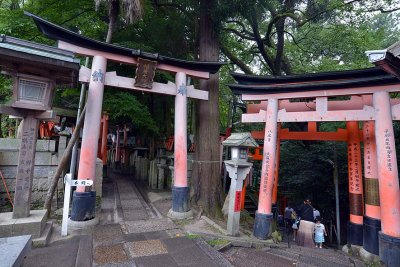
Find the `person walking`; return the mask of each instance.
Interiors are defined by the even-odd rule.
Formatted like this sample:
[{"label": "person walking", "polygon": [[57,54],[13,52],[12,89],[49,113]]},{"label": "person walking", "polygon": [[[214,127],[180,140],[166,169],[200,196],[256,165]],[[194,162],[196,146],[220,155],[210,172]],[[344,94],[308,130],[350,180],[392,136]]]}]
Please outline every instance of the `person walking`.
[{"label": "person walking", "polygon": [[314,221],[319,217],[321,217],[319,210],[318,210],[315,208],[313,208],[313,211]]},{"label": "person walking", "polygon": [[322,243],[326,242],[325,241],[324,236],[327,236],[327,233],[325,227],[321,222],[321,221],[320,217],[317,217],[316,222],[314,226],[314,240],[316,245],[314,246],[317,247],[322,248]]},{"label": "person walking", "polygon": [[292,214],[294,211],[294,210],[290,204],[288,204],[285,209],[284,218],[285,222],[285,226],[287,227],[292,225]]},{"label": "person walking", "polygon": [[297,241],[298,245],[308,247],[313,247],[314,245],[313,235],[314,231],[314,221],[313,206],[312,208],[310,199],[305,199],[303,203],[299,208],[298,211],[298,215],[300,218],[300,224],[299,229],[297,235]]}]

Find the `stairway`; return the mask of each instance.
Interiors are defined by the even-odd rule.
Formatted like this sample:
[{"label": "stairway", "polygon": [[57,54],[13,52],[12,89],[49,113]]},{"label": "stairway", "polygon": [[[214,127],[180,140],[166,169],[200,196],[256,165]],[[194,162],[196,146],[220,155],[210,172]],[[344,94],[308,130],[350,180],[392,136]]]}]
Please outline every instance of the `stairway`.
[{"label": "stairway", "polygon": [[252,190],[247,190],[246,193],[245,198],[244,209],[253,217],[255,217],[255,213],[257,210],[257,202],[253,199],[254,193]]}]

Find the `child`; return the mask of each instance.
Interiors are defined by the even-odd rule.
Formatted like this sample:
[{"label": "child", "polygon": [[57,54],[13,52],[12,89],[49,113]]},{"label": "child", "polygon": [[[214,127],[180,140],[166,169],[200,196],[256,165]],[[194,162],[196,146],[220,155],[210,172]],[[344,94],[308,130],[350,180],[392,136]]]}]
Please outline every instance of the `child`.
[{"label": "child", "polygon": [[324,226],[321,222],[321,219],[318,217],[317,216],[316,222],[314,226],[314,240],[316,244],[315,246],[321,248],[322,248],[322,243],[325,242],[324,235],[327,236],[327,234]]}]

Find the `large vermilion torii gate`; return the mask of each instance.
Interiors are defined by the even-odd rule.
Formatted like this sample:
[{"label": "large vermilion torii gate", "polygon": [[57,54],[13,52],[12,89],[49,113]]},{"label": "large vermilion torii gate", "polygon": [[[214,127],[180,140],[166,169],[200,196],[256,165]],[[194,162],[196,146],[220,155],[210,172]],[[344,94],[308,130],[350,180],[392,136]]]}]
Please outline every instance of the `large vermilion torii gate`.
[{"label": "large vermilion torii gate", "polygon": [[[282,122],[303,122],[346,121],[348,133],[349,177],[350,217],[349,230],[351,234],[349,238],[353,244],[363,245],[363,231],[366,221],[370,224],[378,223],[380,217],[382,230],[379,234],[379,253],[381,260],[389,266],[398,266],[400,262],[400,195],[396,154],[392,121],[400,119],[400,106],[397,101],[391,101],[389,93],[400,91],[400,81],[395,77],[386,73],[389,69],[391,74],[397,70],[386,64],[387,69],[374,68],[360,70],[298,75],[277,77],[265,76],[254,76],[239,74],[232,74],[239,84],[230,85],[233,93],[241,95],[243,101],[262,101],[258,108],[258,113],[242,114],[242,122],[253,123],[265,123],[263,158],[258,209],[256,213],[254,229],[254,234],[257,238],[264,239],[270,235],[270,226],[272,219],[272,214],[271,210],[275,169],[277,160],[277,146],[278,124]],[[360,144],[360,137],[358,127],[359,121],[364,122],[364,141],[367,145],[364,152],[367,157],[365,164],[366,178],[362,180]],[[369,193],[366,199],[366,205],[364,214],[363,181],[367,181],[368,188],[371,192],[379,190],[379,204],[376,195]],[[362,96],[348,100],[334,99],[340,96]],[[391,55],[391,62],[398,64],[400,60]],[[374,134],[376,142],[375,147]]]},{"label": "large vermilion torii gate", "polygon": [[[208,92],[195,89],[193,86],[187,85],[187,76],[202,79],[208,79],[210,75],[216,73],[224,63],[218,62],[196,62],[177,59],[109,44],[90,39],[61,27],[32,14],[26,12],[35,22],[41,32],[48,37],[58,41],[58,48],[66,50],[82,56],[93,57],[91,70],[82,66],[79,76],[79,82],[89,83],[88,95],[82,140],[81,152],[79,163],[78,180],[95,180],[95,168],[98,146],[100,120],[102,107],[104,86],[108,86],[145,92],[163,94],[175,96],[174,169],[174,185],[172,191],[173,203],[170,216],[180,218],[190,216],[189,197],[189,188],[187,178],[187,97],[203,100],[208,100]],[[94,214],[94,207],[95,191],[85,191],[85,187],[78,187],[75,193],[72,208],[71,219],[75,221],[81,221],[93,218]],[[132,65],[137,65],[136,79],[118,76],[115,72],[107,72],[107,60]],[[175,74],[175,83],[162,84],[152,81],[156,70],[165,71]]]}]

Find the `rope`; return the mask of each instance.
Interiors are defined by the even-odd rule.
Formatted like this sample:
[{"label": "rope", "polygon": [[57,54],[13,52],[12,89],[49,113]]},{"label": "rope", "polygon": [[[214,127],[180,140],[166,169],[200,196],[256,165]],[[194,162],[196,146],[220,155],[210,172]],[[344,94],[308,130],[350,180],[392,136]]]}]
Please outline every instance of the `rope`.
[{"label": "rope", "polygon": [[2,178],[3,184],[6,190],[6,192],[8,196],[10,202],[13,208],[14,208],[14,205],[10,194],[7,186],[5,182],[5,179],[0,169],[0,174]]}]

